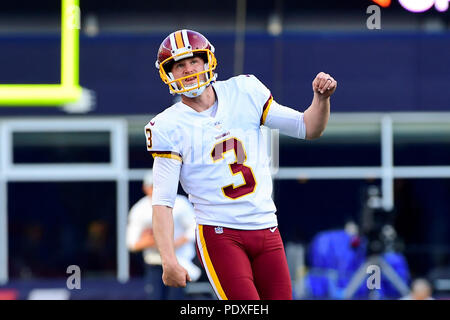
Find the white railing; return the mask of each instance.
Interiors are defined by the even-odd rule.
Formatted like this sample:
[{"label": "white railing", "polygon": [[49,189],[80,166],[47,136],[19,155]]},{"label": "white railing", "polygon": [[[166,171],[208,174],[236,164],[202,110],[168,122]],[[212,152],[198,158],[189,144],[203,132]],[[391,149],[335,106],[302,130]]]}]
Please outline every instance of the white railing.
[{"label": "white railing", "polygon": [[[125,243],[125,236],[128,211],[128,183],[130,179],[128,167],[128,129],[126,119],[93,119],[83,118],[81,119],[28,119],[0,121],[0,201],[0,283],[8,282],[8,262],[7,197],[7,183],[18,181],[101,181],[110,180],[116,182],[117,198],[117,263],[118,267],[117,277],[119,281],[126,281],[128,277],[129,264],[128,253]],[[71,131],[78,132],[83,131],[87,132],[106,131],[110,133],[110,163],[104,164],[16,164],[12,160],[13,148],[13,133],[18,132],[69,132]]]}]

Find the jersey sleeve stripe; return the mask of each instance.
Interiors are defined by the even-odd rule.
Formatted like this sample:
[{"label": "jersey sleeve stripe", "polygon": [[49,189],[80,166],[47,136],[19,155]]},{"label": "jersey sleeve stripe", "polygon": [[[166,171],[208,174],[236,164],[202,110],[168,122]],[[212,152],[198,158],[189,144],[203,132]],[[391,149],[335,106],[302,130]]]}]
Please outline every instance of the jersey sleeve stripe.
[{"label": "jersey sleeve stripe", "polygon": [[268,112],[270,108],[271,102],[272,104],[273,98],[271,94],[270,96],[266,103],[264,104],[263,111],[260,122],[261,125],[264,125]]},{"label": "jersey sleeve stripe", "polygon": [[151,151],[150,153],[152,154],[153,158],[158,157],[169,158],[178,160],[182,162],[182,158],[180,154],[178,153],[167,151]]}]

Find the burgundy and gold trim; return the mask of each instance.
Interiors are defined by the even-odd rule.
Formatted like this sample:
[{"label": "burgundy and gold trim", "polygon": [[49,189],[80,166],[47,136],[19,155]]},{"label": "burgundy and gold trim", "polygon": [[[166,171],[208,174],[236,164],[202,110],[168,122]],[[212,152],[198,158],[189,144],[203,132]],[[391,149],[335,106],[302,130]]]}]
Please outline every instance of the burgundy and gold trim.
[{"label": "burgundy and gold trim", "polygon": [[150,151],[151,155],[152,153],[153,158],[158,157],[169,158],[178,160],[182,162],[182,158],[180,154],[175,152],[167,151]]},{"label": "burgundy and gold trim", "polygon": [[270,108],[271,104],[273,100],[273,98],[271,94],[269,98],[266,102],[263,107],[263,110],[260,122],[260,125],[264,125],[266,118]]}]

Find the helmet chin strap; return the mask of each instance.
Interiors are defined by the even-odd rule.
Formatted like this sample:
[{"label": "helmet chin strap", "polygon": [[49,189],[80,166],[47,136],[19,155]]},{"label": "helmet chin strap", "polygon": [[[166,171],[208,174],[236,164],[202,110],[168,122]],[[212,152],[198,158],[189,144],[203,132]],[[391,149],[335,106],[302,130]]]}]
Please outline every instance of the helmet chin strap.
[{"label": "helmet chin strap", "polygon": [[[204,92],[205,88],[209,85],[207,85],[196,88],[182,93],[180,94],[187,96],[185,97],[194,98],[199,96]],[[201,84],[203,83],[202,81]]]}]

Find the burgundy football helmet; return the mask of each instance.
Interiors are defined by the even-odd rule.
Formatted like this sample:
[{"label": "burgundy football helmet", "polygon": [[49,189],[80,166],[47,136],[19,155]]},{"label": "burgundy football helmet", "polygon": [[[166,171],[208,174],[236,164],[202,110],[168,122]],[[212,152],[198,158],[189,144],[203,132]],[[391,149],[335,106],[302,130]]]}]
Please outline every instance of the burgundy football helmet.
[{"label": "burgundy football helmet", "polygon": [[[195,31],[189,30],[180,30],[172,33],[164,39],[159,48],[155,65],[159,72],[161,78],[169,87],[171,94],[183,94],[189,97],[195,97],[200,95],[207,86],[216,79],[217,74],[212,72],[218,64],[214,55],[214,47],[203,35]],[[198,56],[202,58],[204,62],[204,70],[200,72],[192,74],[174,80],[171,70],[174,63],[188,57]],[[189,86],[184,85],[182,80],[194,76],[197,78],[197,83]],[[201,79],[201,74],[205,75],[206,80]]]}]

